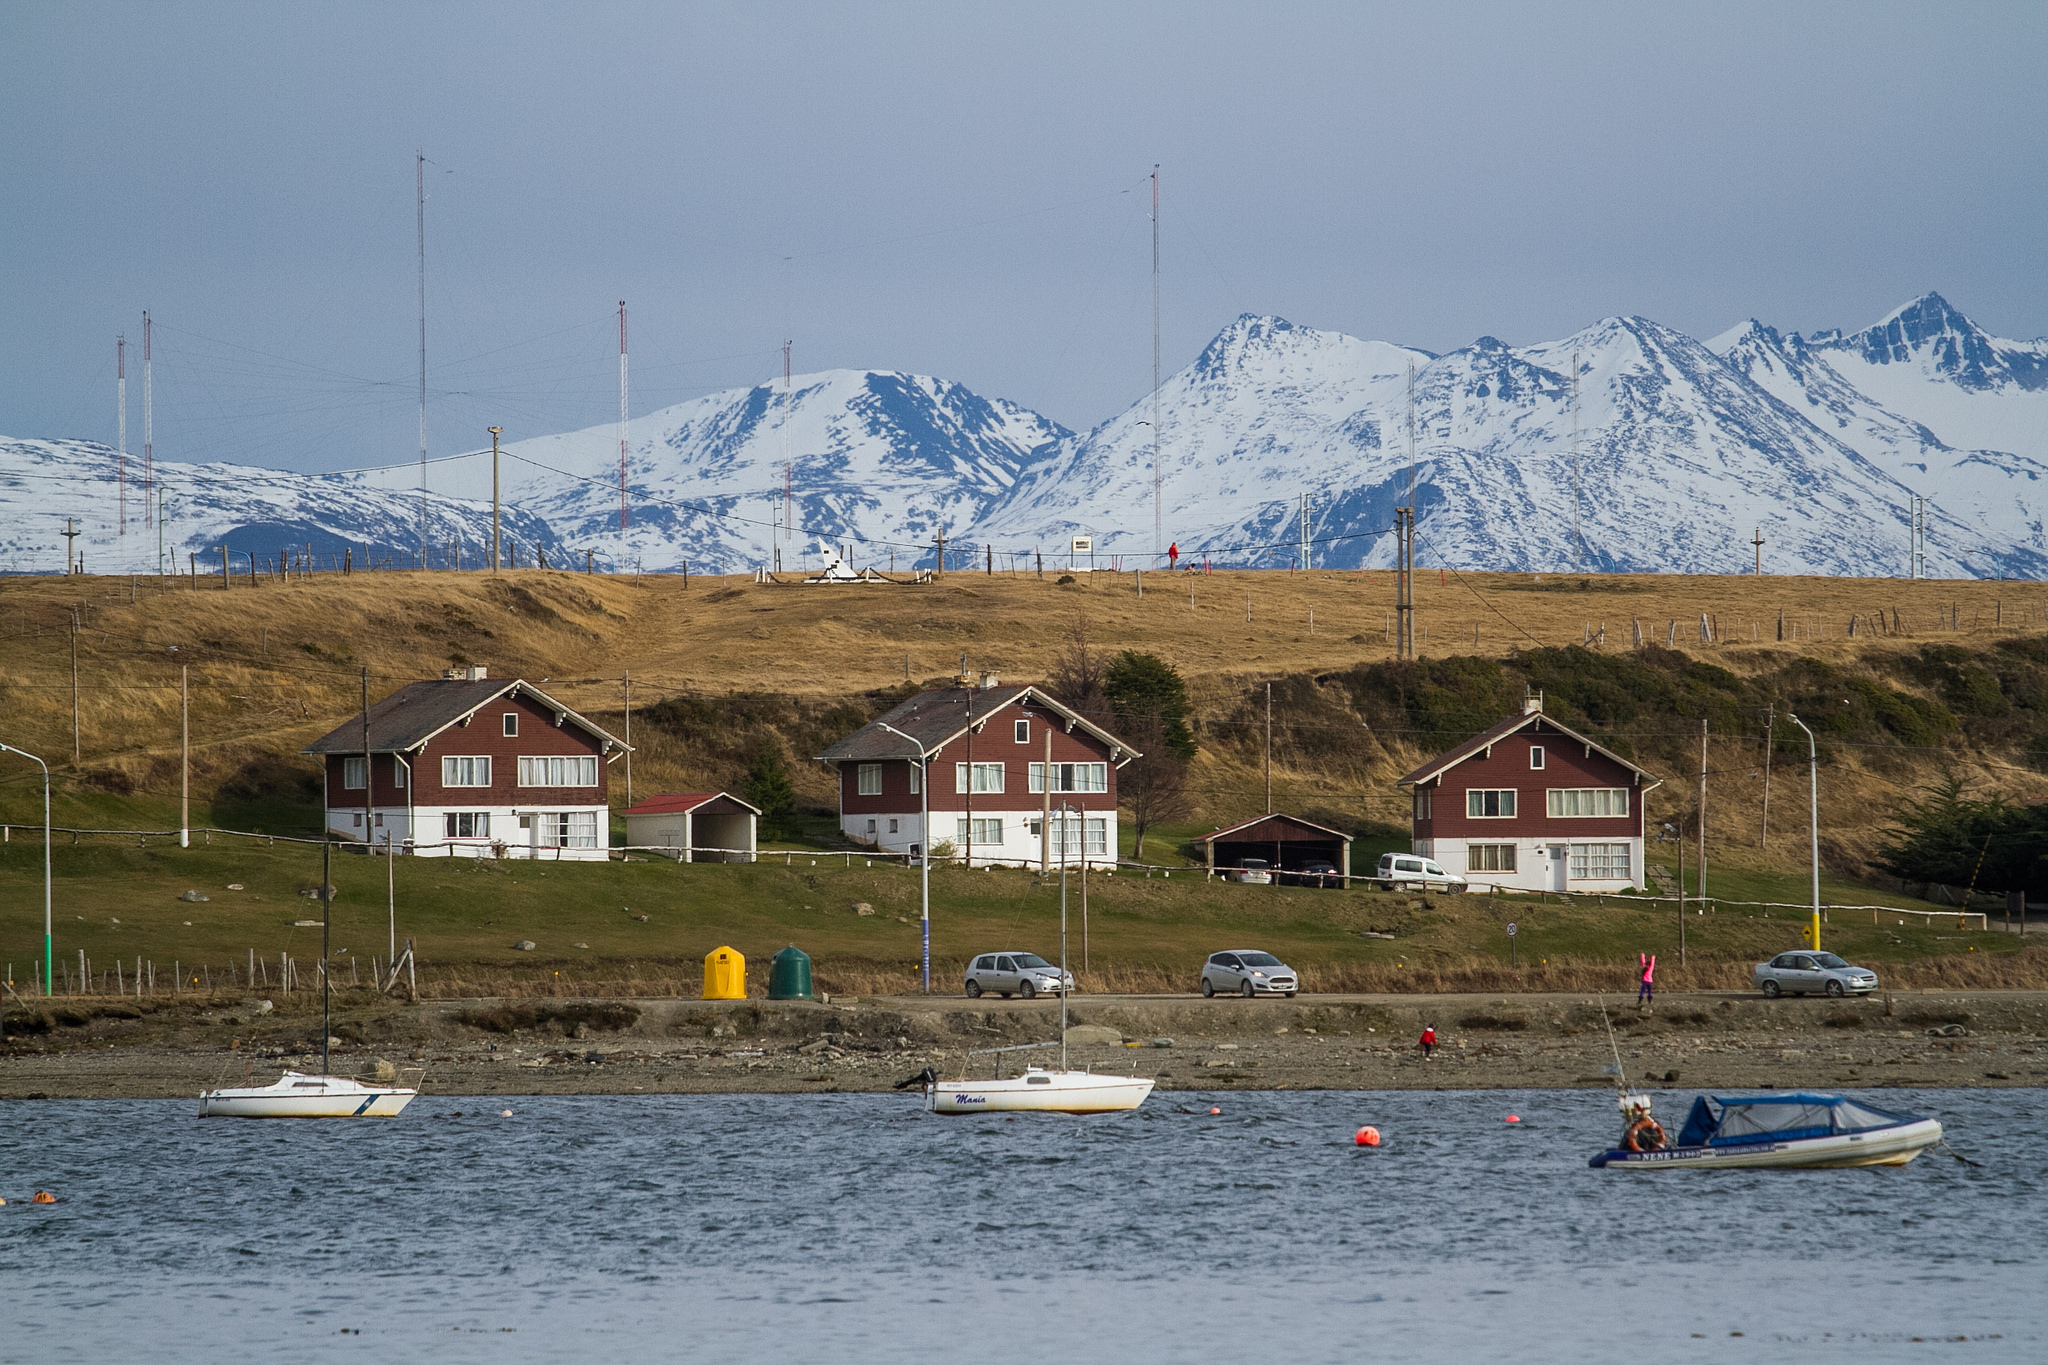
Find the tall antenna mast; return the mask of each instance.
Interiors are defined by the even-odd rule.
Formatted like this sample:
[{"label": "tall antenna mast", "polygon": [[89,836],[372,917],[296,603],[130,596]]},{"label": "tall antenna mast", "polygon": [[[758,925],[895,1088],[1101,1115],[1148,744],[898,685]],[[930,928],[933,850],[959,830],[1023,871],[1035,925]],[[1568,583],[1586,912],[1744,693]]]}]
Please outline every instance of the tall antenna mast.
[{"label": "tall antenna mast", "polygon": [[420,567],[425,570],[427,561],[427,456],[426,321],[426,296],[424,238],[424,158],[422,150],[416,149],[416,212],[418,279],[418,363],[419,491],[418,528]]},{"label": "tall antenna mast", "polygon": [[117,336],[117,402],[118,424],[117,469],[119,535],[126,537],[126,462],[127,416],[125,370],[125,336]]},{"label": "tall antenna mast", "polygon": [[784,371],[784,385],[781,422],[784,450],[785,482],[782,514],[784,541],[793,540],[793,462],[790,455],[790,438],[787,419],[791,398],[791,356],[793,341],[786,341],[783,347]]},{"label": "tall antenna mast", "polygon": [[627,318],[626,301],[619,302],[620,348],[620,402],[619,425],[620,457],[620,499],[619,528],[623,533],[628,523],[628,385]]},{"label": "tall antenna mast", "polygon": [[1583,568],[1583,542],[1580,521],[1580,410],[1579,405],[1580,365],[1579,352],[1575,349],[1572,356],[1571,386],[1570,390],[1572,430],[1571,465],[1573,564],[1574,573]]},{"label": "tall antenna mast", "polygon": [[1161,339],[1159,215],[1159,166],[1156,162],[1151,178],[1152,280],[1152,310],[1153,332],[1152,361],[1153,505],[1155,523],[1153,550],[1155,565],[1163,551],[1162,471],[1161,460]]},{"label": "tall antenna mast", "polygon": [[1407,367],[1407,409],[1406,428],[1409,481],[1407,503],[1410,508],[1414,507],[1417,482],[1416,453],[1415,370],[1415,364],[1411,357]]},{"label": "tall antenna mast", "polygon": [[155,505],[153,470],[153,398],[152,375],[152,327],[150,315],[145,309],[143,316],[144,344],[144,411],[143,494],[145,526],[149,526],[157,513]]}]

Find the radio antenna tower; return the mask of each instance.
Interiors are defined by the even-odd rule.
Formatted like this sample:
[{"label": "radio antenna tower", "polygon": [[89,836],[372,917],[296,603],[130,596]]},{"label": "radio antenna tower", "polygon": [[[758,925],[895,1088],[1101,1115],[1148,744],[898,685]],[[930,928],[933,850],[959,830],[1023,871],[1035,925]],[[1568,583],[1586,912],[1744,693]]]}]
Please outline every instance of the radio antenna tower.
[{"label": "radio antenna tower", "polygon": [[1579,404],[1580,366],[1579,352],[1574,350],[1572,357],[1571,387],[1570,391],[1572,430],[1571,460],[1573,571],[1578,573],[1583,567],[1583,542],[1580,519],[1581,494],[1580,487],[1580,408]]},{"label": "radio antenna tower", "polygon": [[1156,162],[1151,177],[1152,294],[1153,344],[1152,359],[1153,508],[1155,523],[1153,549],[1154,568],[1163,553],[1162,469],[1161,462],[1161,306],[1159,223],[1159,166]]},{"label": "radio antenna tower", "polygon": [[126,537],[126,462],[127,416],[125,369],[125,336],[117,336],[117,412],[118,416],[117,473],[119,535]]},{"label": "radio antenna tower", "polygon": [[1406,428],[1409,481],[1406,503],[1412,510],[1415,503],[1417,479],[1415,392],[1415,362],[1410,358],[1407,368],[1407,409]]},{"label": "radio antenna tower", "polygon": [[416,148],[416,204],[418,307],[418,425],[419,431],[418,530],[420,569],[427,567],[427,470],[426,305],[426,290],[424,244],[424,151]]},{"label": "radio antenna tower", "polygon": [[793,461],[790,455],[790,435],[788,427],[788,414],[791,401],[791,356],[793,341],[786,341],[783,347],[784,373],[784,387],[781,408],[781,423],[784,450],[785,482],[782,512],[784,541],[793,540],[792,494],[793,490]]},{"label": "radio antenna tower", "polygon": [[155,503],[153,468],[153,396],[152,373],[152,325],[150,315],[145,309],[143,316],[144,343],[143,488],[144,523],[146,527],[152,524],[158,513]]},{"label": "radio antenna tower", "polygon": [[619,424],[620,458],[620,498],[619,529],[623,532],[628,524],[628,383],[627,312],[626,301],[619,302],[620,348],[620,401]]}]

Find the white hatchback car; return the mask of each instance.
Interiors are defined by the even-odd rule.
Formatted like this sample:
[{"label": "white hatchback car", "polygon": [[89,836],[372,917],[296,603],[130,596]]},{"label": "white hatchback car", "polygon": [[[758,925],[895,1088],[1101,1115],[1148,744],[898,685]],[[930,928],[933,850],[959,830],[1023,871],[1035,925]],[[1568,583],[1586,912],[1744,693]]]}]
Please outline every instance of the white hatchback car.
[{"label": "white hatchback car", "polygon": [[1006,999],[1015,994],[1029,1000],[1040,994],[1060,994],[1073,988],[1072,973],[1066,973],[1063,982],[1060,968],[1035,954],[1024,952],[981,954],[971,960],[964,981],[964,992],[969,999],[978,998],[985,992],[996,992]]},{"label": "white hatchback car", "polygon": [[1373,879],[1375,885],[1382,890],[1404,888],[1450,892],[1463,892],[1468,888],[1465,876],[1447,870],[1434,860],[1411,854],[1388,853],[1382,856]]}]

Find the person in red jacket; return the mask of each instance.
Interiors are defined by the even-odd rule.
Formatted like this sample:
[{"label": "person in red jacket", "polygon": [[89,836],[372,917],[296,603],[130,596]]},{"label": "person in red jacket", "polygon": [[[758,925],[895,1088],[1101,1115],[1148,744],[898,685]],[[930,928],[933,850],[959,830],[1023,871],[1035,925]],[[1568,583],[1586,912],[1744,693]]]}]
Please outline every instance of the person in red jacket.
[{"label": "person in red jacket", "polygon": [[1177,569],[1177,562],[1179,555],[1177,541],[1169,546],[1168,552],[1169,560],[1169,567],[1170,571]]},{"label": "person in red jacket", "polygon": [[1433,1026],[1426,1026],[1418,1040],[1418,1046],[1424,1060],[1429,1060],[1437,1043],[1437,1035]]},{"label": "person in red jacket", "polygon": [[1655,956],[1639,953],[1640,984],[1637,1004],[1653,1003],[1654,986]]}]

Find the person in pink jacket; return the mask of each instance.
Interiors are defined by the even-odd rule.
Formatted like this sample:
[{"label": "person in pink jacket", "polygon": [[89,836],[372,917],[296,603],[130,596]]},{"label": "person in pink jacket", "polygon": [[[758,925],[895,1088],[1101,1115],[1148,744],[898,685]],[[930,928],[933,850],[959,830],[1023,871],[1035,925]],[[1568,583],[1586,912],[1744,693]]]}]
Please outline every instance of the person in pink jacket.
[{"label": "person in pink jacket", "polygon": [[1639,953],[1640,982],[1638,998],[1638,1004],[1653,1003],[1654,987],[1654,974],[1656,966],[1656,956]]}]

